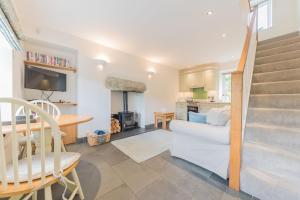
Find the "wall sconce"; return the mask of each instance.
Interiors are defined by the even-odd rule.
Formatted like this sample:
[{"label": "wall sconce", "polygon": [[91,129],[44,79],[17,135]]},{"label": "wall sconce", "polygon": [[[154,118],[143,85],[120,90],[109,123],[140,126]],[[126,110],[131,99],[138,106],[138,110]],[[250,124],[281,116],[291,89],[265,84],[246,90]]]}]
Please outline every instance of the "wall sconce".
[{"label": "wall sconce", "polygon": [[154,76],[154,75],[156,72],[155,68],[151,67],[149,68],[148,68],[147,72],[148,76],[147,74],[149,80],[150,79]]},{"label": "wall sconce", "polygon": [[105,68],[103,67],[107,65],[107,63],[105,60],[97,59],[96,59],[98,69],[101,71]]}]

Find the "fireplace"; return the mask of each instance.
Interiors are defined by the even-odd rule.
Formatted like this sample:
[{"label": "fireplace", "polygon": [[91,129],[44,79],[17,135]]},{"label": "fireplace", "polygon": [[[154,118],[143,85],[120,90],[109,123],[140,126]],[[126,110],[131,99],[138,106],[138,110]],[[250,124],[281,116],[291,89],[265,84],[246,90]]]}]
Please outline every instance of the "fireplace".
[{"label": "fireplace", "polygon": [[136,128],[137,128],[137,122],[135,120],[135,113],[133,112],[128,111],[128,93],[127,91],[123,91],[123,112],[119,112],[118,114],[119,120],[121,127],[121,131],[125,131],[130,130]]},{"label": "fireplace", "polygon": [[119,127],[120,125],[121,131],[125,131],[133,129],[139,127],[145,127],[145,104],[144,93],[146,90],[146,85],[143,83],[130,80],[122,79],[115,77],[107,77],[105,83],[106,88],[111,91],[111,119],[113,128],[110,128],[119,133]]}]

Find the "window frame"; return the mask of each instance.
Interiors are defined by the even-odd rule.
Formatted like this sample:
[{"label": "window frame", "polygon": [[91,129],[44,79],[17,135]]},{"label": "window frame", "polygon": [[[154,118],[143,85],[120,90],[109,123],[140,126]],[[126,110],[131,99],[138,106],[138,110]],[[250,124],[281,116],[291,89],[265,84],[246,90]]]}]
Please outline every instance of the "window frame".
[{"label": "window frame", "polygon": [[230,101],[224,101],[223,96],[223,75],[226,74],[230,74],[236,70],[234,69],[225,69],[227,70],[223,70],[219,71],[219,100],[223,102],[229,103],[231,102],[231,98]]},{"label": "window frame", "polygon": [[[272,0],[267,0],[259,4],[258,5],[258,10],[260,7],[267,6],[267,26],[266,28],[262,27],[258,29],[260,31],[267,30],[271,28],[272,28],[273,24],[273,7],[272,7],[273,5]],[[258,20],[257,24],[258,22],[259,24],[259,19]],[[259,26],[259,25],[258,23],[258,28]]]}]

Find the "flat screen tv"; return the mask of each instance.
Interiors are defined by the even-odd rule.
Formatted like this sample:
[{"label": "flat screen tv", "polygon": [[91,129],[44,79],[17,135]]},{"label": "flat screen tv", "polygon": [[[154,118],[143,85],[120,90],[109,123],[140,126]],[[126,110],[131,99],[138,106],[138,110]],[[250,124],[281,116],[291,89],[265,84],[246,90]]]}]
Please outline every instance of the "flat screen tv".
[{"label": "flat screen tv", "polygon": [[66,92],[66,74],[56,72],[39,68],[30,66],[26,66],[25,69],[25,88],[41,90],[46,91],[57,91]]}]

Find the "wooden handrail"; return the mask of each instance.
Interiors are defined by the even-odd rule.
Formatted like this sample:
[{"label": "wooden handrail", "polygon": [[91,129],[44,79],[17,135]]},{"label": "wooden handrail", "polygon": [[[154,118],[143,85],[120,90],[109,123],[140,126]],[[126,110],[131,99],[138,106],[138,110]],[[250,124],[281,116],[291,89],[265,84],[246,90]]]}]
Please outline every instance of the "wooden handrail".
[{"label": "wooden handrail", "polygon": [[237,191],[241,190],[240,189],[240,181],[241,161],[242,139],[242,127],[243,121],[242,123],[243,111],[243,81],[244,71],[247,61],[251,39],[251,37],[253,34],[253,30],[256,28],[256,32],[258,28],[254,27],[254,23],[257,18],[257,8],[256,8],[251,19],[250,25],[247,28],[247,32],[242,52],[238,67],[236,71],[232,73],[232,78],[231,96],[232,94],[231,103],[231,121],[230,144],[230,152],[229,175],[229,187]]}]

